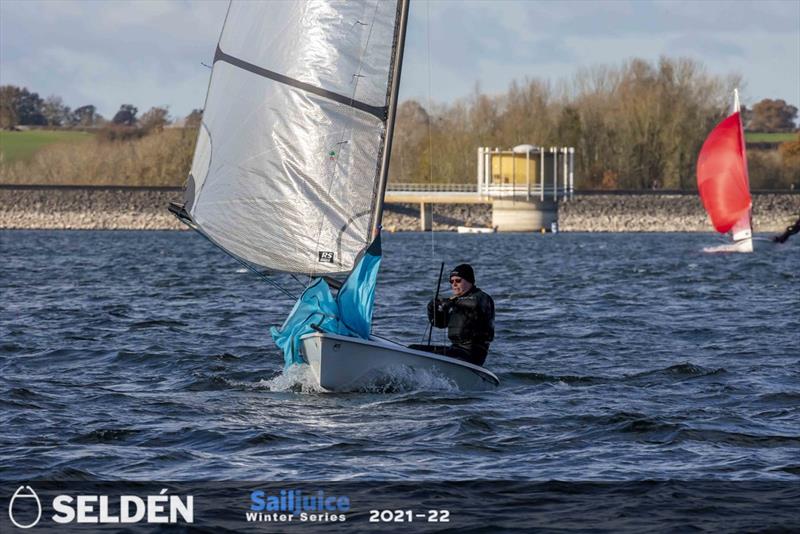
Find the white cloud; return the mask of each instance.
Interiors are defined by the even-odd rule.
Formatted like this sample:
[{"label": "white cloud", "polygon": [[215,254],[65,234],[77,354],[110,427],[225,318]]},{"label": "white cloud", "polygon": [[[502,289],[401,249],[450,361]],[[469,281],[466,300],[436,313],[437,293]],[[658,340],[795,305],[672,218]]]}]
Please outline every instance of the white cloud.
[{"label": "white cloud", "polygon": [[[441,0],[412,2],[401,96],[427,99],[429,70],[435,101],[448,101],[470,94],[477,81],[486,92],[503,92],[512,80],[534,77],[555,81],[572,77],[580,67],[600,64],[617,65],[633,56],[655,61],[660,56],[688,56],[703,63],[714,74],[742,73],[748,84],[750,101],[778,97],[800,106],[800,1],[573,1],[565,2],[522,0],[481,1]],[[45,96],[56,93],[73,107],[93,102],[105,116],[113,115],[121,104],[131,103],[143,111],[154,105],[169,105],[173,116],[182,116],[203,105],[209,72],[200,62],[210,63],[228,3],[216,0],[149,0],[104,2],[83,0],[28,1],[2,0],[0,4],[0,83],[22,85]],[[429,67],[427,39],[431,40]]]}]

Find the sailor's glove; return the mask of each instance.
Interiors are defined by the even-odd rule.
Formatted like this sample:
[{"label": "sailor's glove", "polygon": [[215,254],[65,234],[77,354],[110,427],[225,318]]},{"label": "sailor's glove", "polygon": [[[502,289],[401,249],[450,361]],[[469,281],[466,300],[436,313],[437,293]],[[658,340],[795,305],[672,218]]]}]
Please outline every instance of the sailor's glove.
[{"label": "sailor's glove", "polygon": [[[444,326],[451,304],[448,300],[442,299],[438,299],[435,301],[433,300],[429,301],[427,309],[429,320],[433,322],[438,326]],[[434,306],[436,311],[435,316],[435,322],[434,319]]]}]

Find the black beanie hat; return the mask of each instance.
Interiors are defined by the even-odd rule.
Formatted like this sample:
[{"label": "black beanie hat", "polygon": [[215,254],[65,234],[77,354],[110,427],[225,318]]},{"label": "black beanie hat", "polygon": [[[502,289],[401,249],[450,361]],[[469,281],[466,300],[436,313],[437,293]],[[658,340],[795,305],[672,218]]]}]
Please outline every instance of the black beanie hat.
[{"label": "black beanie hat", "polygon": [[475,277],[473,269],[469,264],[460,264],[453,269],[448,277],[459,276],[468,281],[472,284],[475,284]]}]

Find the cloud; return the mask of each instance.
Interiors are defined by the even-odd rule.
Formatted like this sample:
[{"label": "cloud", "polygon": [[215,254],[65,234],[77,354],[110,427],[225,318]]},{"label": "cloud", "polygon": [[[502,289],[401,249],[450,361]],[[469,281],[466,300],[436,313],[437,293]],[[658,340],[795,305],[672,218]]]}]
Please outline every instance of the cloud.
[{"label": "cloud", "polygon": [[200,62],[210,62],[228,4],[219,2],[172,2],[168,1],[124,2],[53,1],[23,2],[4,0],[0,4],[0,64],[0,83],[22,85],[43,95],[56,94],[62,96],[68,105],[75,107],[88,103],[94,103],[103,115],[111,117],[123,103],[133,103],[143,111],[152,106],[170,105],[174,114],[182,117],[195,107],[202,107],[209,74]]},{"label": "cloud", "polygon": [[724,37],[718,37],[714,35],[693,35],[684,34],[666,40],[665,49],[672,50],[678,55],[693,56],[702,55],[714,59],[721,58],[729,59],[744,58],[746,51],[745,47],[733,39]]},{"label": "cloud", "polygon": [[[554,81],[570,78],[581,66],[616,65],[634,56],[656,61],[660,55],[690,57],[703,63],[716,75],[739,71],[750,84],[752,98],[777,97],[800,105],[800,1],[629,1],[439,0],[431,2],[414,1],[411,5],[401,96],[427,99],[429,74],[435,101],[449,101],[470,94],[477,82],[488,92],[504,92],[511,81],[534,77]],[[0,0],[0,83],[22,85],[45,96],[56,93],[73,107],[93,102],[105,116],[113,115],[121,104],[131,103],[143,111],[154,105],[169,105],[173,116],[183,116],[203,105],[209,72],[200,62],[210,63],[228,4],[221,1],[160,0],[99,2],[83,0],[30,1]]]}]

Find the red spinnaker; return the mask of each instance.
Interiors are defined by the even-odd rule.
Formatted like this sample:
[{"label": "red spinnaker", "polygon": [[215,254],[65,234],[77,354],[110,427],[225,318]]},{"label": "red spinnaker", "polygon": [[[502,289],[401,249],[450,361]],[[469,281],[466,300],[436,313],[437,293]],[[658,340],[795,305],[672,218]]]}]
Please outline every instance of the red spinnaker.
[{"label": "red spinnaker", "polygon": [[697,171],[697,183],[700,196],[704,206],[718,232],[723,233],[730,231],[734,224],[750,210],[752,203],[749,188],[749,182],[745,149],[740,113],[736,112],[725,119],[709,134],[698,156]]}]

